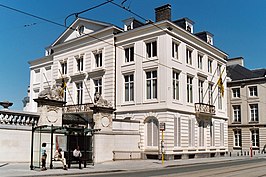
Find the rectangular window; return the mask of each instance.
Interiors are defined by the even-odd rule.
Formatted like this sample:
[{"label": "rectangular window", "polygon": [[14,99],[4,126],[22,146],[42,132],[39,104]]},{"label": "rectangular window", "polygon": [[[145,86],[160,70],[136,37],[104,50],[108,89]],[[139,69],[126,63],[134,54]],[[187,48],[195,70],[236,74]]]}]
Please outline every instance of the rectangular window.
[{"label": "rectangular window", "polygon": [[251,130],[251,134],[252,146],[255,147],[259,147],[259,129],[253,129]]},{"label": "rectangular window", "polygon": [[175,100],[179,100],[179,73],[175,71],[173,71],[173,99]]},{"label": "rectangular window", "polygon": [[181,145],[181,121],[180,117],[176,118],[174,120],[174,146],[176,147],[180,147]]},{"label": "rectangular window", "polygon": [[252,86],[250,87],[249,88],[249,95],[252,97],[258,96],[257,87],[258,86]]},{"label": "rectangular window", "polygon": [[211,73],[212,73],[212,63],[213,61],[209,59],[208,60],[208,72]]},{"label": "rectangular window", "polygon": [[221,88],[222,87],[218,86],[218,109],[222,109],[222,97]]},{"label": "rectangular window", "polygon": [[149,99],[156,99],[157,97],[157,71],[149,71],[147,72],[146,73],[146,98]]},{"label": "rectangular window", "polygon": [[203,57],[201,54],[198,54],[198,69],[202,69]]},{"label": "rectangular window", "polygon": [[212,120],[210,120],[210,146],[215,146],[215,122],[212,122]]},{"label": "rectangular window", "polygon": [[232,94],[233,98],[240,98],[240,88],[232,88]]},{"label": "rectangular window", "polygon": [[209,83],[208,89],[209,101],[208,101],[210,105],[213,105],[213,84],[211,83]]},{"label": "rectangular window", "polygon": [[193,77],[187,76],[187,102],[189,103],[193,103],[193,83],[192,85],[193,81]]},{"label": "rectangular window", "polygon": [[241,147],[242,145],[242,139],[241,130],[237,129],[238,130],[234,130],[234,147]]},{"label": "rectangular window", "polygon": [[192,65],[192,50],[187,48],[186,51],[186,63],[190,65]]},{"label": "rectangular window", "polygon": [[77,71],[83,71],[83,56],[81,56],[81,57],[76,59],[77,65]]},{"label": "rectangular window", "polygon": [[102,67],[102,52],[98,52],[100,53],[96,53],[94,54],[95,60],[95,66],[96,68],[101,67]]},{"label": "rectangular window", "polygon": [[204,95],[203,91],[203,87],[204,81],[200,80],[198,80],[198,89],[199,99],[199,103],[203,103],[203,93]]},{"label": "rectangular window", "polygon": [[149,121],[148,119],[147,126],[147,146],[154,147],[158,147],[159,133],[158,125],[158,121],[154,119],[150,119]]},{"label": "rectangular window", "polygon": [[77,96],[76,98],[78,98],[76,100],[78,105],[79,104],[83,104],[83,83],[81,82],[77,83],[76,82]]},{"label": "rectangular window", "polygon": [[95,93],[100,93],[98,94],[102,95],[102,79],[95,79],[94,82]]},{"label": "rectangular window", "polygon": [[233,122],[237,123],[241,123],[241,109],[240,105],[234,105],[233,108]]},{"label": "rectangular window", "polygon": [[221,68],[222,68],[221,64],[217,64],[217,76],[220,76],[221,72]]},{"label": "rectangular window", "polygon": [[62,62],[61,65],[61,71],[63,75],[67,74],[67,62],[65,61],[66,62]]},{"label": "rectangular window", "polygon": [[124,76],[125,90],[125,101],[134,101],[134,76],[133,74],[131,75],[126,75]]},{"label": "rectangular window", "polygon": [[220,123],[220,146],[224,146],[224,123]]},{"label": "rectangular window", "polygon": [[199,140],[198,144],[199,142],[199,147],[203,147],[205,145],[204,141],[205,143],[204,132],[204,121],[200,121],[199,125],[198,129],[199,127],[199,137],[198,142]]},{"label": "rectangular window", "polygon": [[250,122],[258,122],[259,121],[258,108],[258,104],[251,104],[249,105],[250,107]]},{"label": "rectangular window", "polygon": [[189,136],[188,143],[189,147],[194,147],[195,145],[195,132],[194,134],[195,130],[195,123],[194,119],[189,119],[188,122],[188,132]]},{"label": "rectangular window", "polygon": [[128,47],[130,48],[125,48],[125,61],[126,63],[131,62],[135,61],[134,60],[134,47]]},{"label": "rectangular window", "polygon": [[146,46],[147,58],[156,57],[157,55],[157,41],[153,41],[153,42],[146,43]]},{"label": "rectangular window", "polygon": [[172,58],[177,59],[178,59],[179,54],[178,56],[178,50],[179,44],[177,44],[177,43],[173,41],[172,44]]}]

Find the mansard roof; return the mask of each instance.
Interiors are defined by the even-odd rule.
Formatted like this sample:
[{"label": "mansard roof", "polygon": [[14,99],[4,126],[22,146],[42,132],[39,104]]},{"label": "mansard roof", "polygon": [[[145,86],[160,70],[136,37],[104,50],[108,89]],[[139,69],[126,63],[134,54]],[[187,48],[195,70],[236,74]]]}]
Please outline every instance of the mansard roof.
[{"label": "mansard roof", "polygon": [[265,69],[255,70],[250,70],[238,64],[233,64],[235,65],[231,65],[227,66],[227,76],[231,78],[233,82],[234,81],[237,81],[247,79],[251,79],[258,78],[266,76],[265,75],[266,70]]}]

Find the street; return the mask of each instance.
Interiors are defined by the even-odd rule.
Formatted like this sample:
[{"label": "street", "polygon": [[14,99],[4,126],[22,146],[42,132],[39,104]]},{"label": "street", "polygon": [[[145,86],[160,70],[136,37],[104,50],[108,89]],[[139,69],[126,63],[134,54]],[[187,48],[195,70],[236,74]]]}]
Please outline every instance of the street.
[{"label": "street", "polygon": [[218,162],[205,164],[201,164],[181,166],[170,166],[160,169],[147,170],[137,171],[120,171],[108,173],[81,174],[75,175],[69,175],[67,176],[74,177],[80,176],[97,177],[136,177],[158,176],[156,177],[163,176],[172,177],[176,176],[189,177],[203,177],[209,176],[207,177],[213,176],[226,177],[230,176],[239,177],[261,177],[266,176],[266,159],[260,158],[261,159],[238,160],[223,162]]}]

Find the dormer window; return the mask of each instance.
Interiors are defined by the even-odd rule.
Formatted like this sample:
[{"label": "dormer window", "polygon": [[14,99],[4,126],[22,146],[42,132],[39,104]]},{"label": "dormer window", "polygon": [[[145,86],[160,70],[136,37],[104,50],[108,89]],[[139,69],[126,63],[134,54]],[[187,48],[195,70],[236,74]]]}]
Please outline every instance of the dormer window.
[{"label": "dormer window", "polygon": [[192,24],[191,24],[187,22],[186,26],[186,30],[191,33],[193,33],[193,28]]},{"label": "dormer window", "polygon": [[78,27],[78,31],[80,35],[83,34],[84,34],[84,29],[85,29],[84,25],[82,25]]}]

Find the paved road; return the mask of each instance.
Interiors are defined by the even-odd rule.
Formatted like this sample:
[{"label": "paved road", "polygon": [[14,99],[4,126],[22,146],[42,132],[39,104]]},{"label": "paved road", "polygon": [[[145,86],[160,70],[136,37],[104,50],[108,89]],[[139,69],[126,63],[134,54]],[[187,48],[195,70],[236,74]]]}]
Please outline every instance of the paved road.
[{"label": "paved road", "polygon": [[90,174],[68,175],[70,177],[84,176],[85,177],[150,177],[154,176],[161,177],[173,177],[177,176],[188,177],[204,177],[208,176],[209,177],[238,177],[266,177],[266,159],[262,159],[244,160],[240,160],[225,162],[216,162],[209,164],[201,164],[181,166],[169,166],[165,168],[161,169],[146,170],[138,171],[120,171],[109,173]]}]

